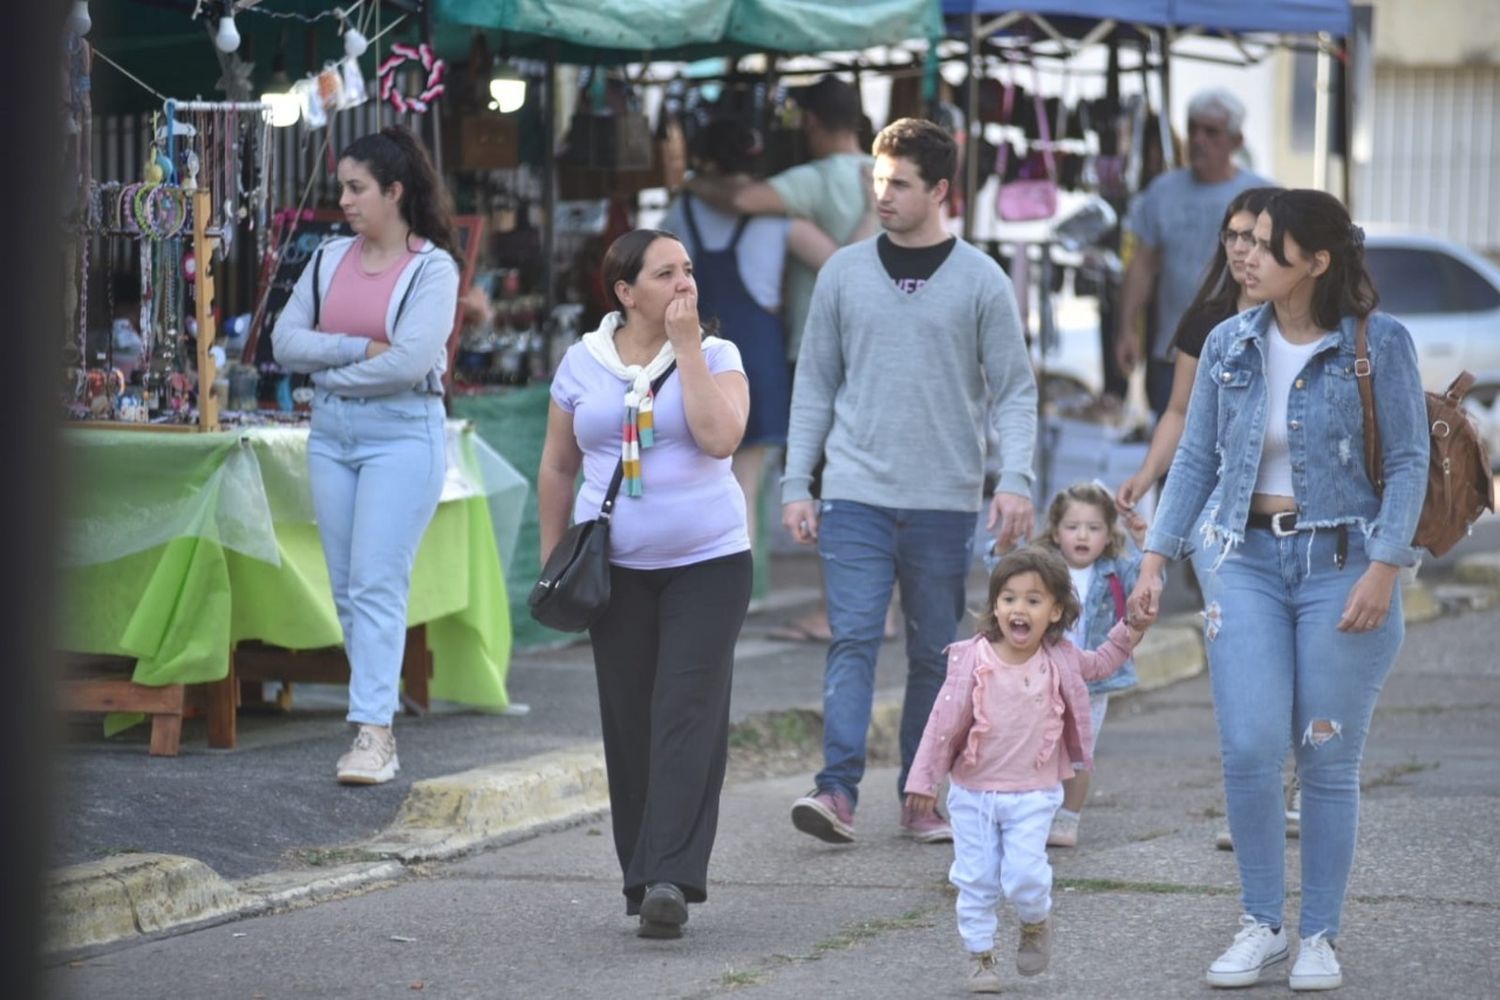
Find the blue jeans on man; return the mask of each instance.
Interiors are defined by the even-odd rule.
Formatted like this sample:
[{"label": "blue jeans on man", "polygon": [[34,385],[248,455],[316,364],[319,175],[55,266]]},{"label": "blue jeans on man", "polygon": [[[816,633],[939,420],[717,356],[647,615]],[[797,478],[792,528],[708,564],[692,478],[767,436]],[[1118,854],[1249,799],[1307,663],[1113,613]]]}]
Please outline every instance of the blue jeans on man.
[{"label": "blue jeans on man", "polygon": [[855,806],[865,767],[867,734],[872,711],[875,671],[893,586],[899,581],[909,664],[900,731],[901,766],[896,789],[899,798],[934,701],[946,677],[945,647],[953,641],[965,608],[965,582],[972,560],[975,512],[895,509],[842,500],[824,500],[820,505],[818,545],[823,568],[831,641],[826,661],[824,696],[824,766],[815,779],[820,791],[841,791]]}]

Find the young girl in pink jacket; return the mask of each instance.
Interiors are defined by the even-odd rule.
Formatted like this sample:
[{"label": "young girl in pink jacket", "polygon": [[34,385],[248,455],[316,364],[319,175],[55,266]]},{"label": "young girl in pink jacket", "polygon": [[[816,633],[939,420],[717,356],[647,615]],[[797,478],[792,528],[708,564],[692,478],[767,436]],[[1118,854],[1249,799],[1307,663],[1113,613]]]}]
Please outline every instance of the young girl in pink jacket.
[{"label": "young girl in pink jacket", "polygon": [[947,678],[935,701],[905,787],[908,808],[925,815],[935,809],[935,793],[945,777],[949,778],[948,808],[956,855],[948,877],[959,892],[956,906],[959,931],[972,961],[967,986],[970,992],[1000,992],[1000,980],[994,949],[1000,894],[1013,901],[1022,924],[1016,966],[1022,976],[1039,975],[1049,964],[1052,871],[1046,855],[1047,834],[1063,796],[1062,780],[1073,777],[1075,764],[1091,769],[1089,696],[1085,682],[1111,676],[1125,661],[1151,621],[1143,618],[1117,622],[1098,651],[1082,651],[1063,637],[1081,612],[1065,562],[1056,552],[1029,546],[1002,557],[990,576],[988,606],[974,638],[948,646]]}]

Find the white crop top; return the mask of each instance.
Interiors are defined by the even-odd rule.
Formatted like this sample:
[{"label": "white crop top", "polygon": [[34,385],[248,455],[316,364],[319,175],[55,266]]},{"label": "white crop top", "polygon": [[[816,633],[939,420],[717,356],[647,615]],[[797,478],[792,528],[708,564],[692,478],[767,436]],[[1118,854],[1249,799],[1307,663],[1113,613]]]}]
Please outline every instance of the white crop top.
[{"label": "white crop top", "polygon": [[1303,390],[1302,386],[1293,386],[1320,341],[1300,345],[1287,342],[1273,318],[1265,338],[1268,405],[1265,435],[1254,493],[1294,497],[1289,445],[1288,407],[1290,392]]}]

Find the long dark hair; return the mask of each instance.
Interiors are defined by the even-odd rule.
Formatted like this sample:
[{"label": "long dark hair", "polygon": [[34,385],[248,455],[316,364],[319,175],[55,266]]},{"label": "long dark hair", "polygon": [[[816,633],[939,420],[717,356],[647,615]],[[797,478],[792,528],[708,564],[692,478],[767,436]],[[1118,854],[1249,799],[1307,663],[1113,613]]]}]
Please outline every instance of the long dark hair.
[{"label": "long dark hair", "polygon": [[[1216,250],[1205,277],[1192,301],[1183,314],[1184,321],[1191,314],[1203,312],[1218,314],[1235,312],[1241,288],[1234,280],[1223,241],[1219,238],[1216,245]],[[1233,216],[1241,212],[1248,212],[1258,217],[1273,196],[1284,189],[1269,186],[1249,188],[1237,194],[1227,207],[1219,228],[1220,235],[1227,230]]]},{"label": "long dark hair", "polygon": [[410,130],[400,125],[392,125],[354,140],[340,154],[340,159],[350,158],[366,167],[384,192],[394,183],[400,182],[404,190],[398,208],[411,233],[430,241],[450,254],[456,254],[457,244],[451,197],[439,178],[425,147]]},{"label": "long dark hair", "polygon": [[1364,234],[1352,221],[1345,206],[1331,194],[1311,189],[1291,189],[1275,193],[1263,210],[1271,219],[1270,253],[1281,266],[1290,265],[1285,250],[1285,237],[1289,234],[1308,257],[1320,251],[1329,252],[1330,260],[1327,270],[1315,279],[1311,305],[1313,319],[1323,330],[1336,330],[1344,316],[1365,317],[1378,306],[1379,296],[1364,263]]},{"label": "long dark hair", "polygon": [[995,613],[995,605],[1002,590],[1010,579],[1028,572],[1035,572],[1048,592],[1062,609],[1061,618],[1049,626],[1043,638],[1052,642],[1060,641],[1077,620],[1081,612],[1081,603],[1073,588],[1067,564],[1058,552],[1033,544],[1010,552],[1001,558],[991,574],[988,590],[988,603],[978,620],[978,631],[993,642],[999,640],[1002,634]]}]

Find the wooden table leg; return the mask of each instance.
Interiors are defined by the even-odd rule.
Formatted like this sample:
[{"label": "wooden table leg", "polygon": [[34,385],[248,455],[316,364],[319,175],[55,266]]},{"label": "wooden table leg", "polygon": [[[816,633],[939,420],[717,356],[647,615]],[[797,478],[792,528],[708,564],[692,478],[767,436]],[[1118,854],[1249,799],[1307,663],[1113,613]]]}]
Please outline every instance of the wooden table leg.
[{"label": "wooden table leg", "polygon": [[236,650],[230,649],[228,672],[224,679],[203,685],[207,726],[207,743],[211,749],[234,749],[237,744],[237,707],[239,687],[235,665]]},{"label": "wooden table leg", "polygon": [[176,684],[153,687],[137,684],[127,679],[98,678],[66,681],[63,686],[63,707],[68,710],[95,713],[122,712],[139,712],[151,715],[150,754],[156,756],[175,756],[179,752],[184,701],[184,685]]},{"label": "wooden table leg", "polygon": [[402,702],[412,714],[423,715],[429,710],[429,679],[432,673],[432,656],[427,646],[426,625],[420,624],[407,629],[402,665],[402,675],[403,685]]}]

